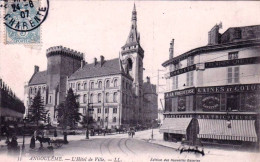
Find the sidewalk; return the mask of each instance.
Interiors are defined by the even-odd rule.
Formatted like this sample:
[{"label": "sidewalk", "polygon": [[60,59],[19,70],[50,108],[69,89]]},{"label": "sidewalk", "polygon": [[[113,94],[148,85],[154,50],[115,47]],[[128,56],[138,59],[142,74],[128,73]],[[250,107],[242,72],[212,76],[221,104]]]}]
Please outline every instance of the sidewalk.
[{"label": "sidewalk", "polygon": [[[204,151],[205,155],[203,158],[200,156],[202,161],[212,161],[212,159],[216,160],[217,159],[223,161],[221,162],[228,161],[237,161],[235,162],[244,161],[250,161],[248,162],[255,161],[260,161],[260,153],[258,152],[252,152],[239,150],[222,148],[216,148],[208,146],[204,146]],[[194,146],[184,145],[183,145],[179,142],[176,143],[174,142],[163,141],[163,134],[159,133],[159,129],[154,129],[152,130],[147,130],[139,132],[136,132],[136,136],[134,138],[158,145],[159,145],[167,147],[174,149],[179,152],[179,151],[183,146],[186,148],[194,148]],[[185,157],[194,157],[196,156],[191,156],[195,154],[193,153],[185,153]],[[151,139],[152,131],[153,133],[153,139]],[[199,146],[199,150],[202,150],[201,146],[200,148]]]}]

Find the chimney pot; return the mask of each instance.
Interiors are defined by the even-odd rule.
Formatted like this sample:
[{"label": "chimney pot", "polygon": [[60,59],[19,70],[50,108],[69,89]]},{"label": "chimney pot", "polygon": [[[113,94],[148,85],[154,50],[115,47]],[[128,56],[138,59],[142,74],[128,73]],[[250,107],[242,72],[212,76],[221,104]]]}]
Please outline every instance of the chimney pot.
[{"label": "chimney pot", "polygon": [[35,64],[34,69],[34,73],[40,72],[39,71],[39,66],[36,66]]},{"label": "chimney pot", "polygon": [[100,62],[101,66],[104,64],[105,60],[104,56],[102,54],[100,57]]},{"label": "chimney pot", "polygon": [[146,79],[147,79],[147,83],[150,83],[150,77],[147,76]]},{"label": "chimney pot", "polygon": [[94,61],[94,65],[98,64],[97,63],[97,58],[95,56]]},{"label": "chimney pot", "polygon": [[81,60],[81,67],[82,69],[85,65],[85,60]]},{"label": "chimney pot", "polygon": [[172,39],[171,43],[170,41],[169,55],[169,59],[172,59],[174,55],[174,39]]}]

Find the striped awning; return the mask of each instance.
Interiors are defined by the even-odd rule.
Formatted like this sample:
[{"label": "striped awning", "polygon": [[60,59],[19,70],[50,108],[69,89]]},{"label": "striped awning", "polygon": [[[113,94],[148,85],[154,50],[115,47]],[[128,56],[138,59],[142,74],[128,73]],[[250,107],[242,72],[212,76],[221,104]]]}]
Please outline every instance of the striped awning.
[{"label": "striped awning", "polygon": [[[244,141],[257,142],[257,137],[255,127],[255,120],[230,120],[230,123],[227,122],[227,120],[207,119],[198,119],[199,127],[199,134],[196,136],[199,138],[217,139],[224,140],[235,140]],[[228,127],[228,124],[230,124],[230,127]]]},{"label": "striped awning", "polygon": [[160,128],[160,132],[167,133],[184,134],[186,134],[186,131],[188,126],[192,119],[193,118],[165,118],[161,127]]}]

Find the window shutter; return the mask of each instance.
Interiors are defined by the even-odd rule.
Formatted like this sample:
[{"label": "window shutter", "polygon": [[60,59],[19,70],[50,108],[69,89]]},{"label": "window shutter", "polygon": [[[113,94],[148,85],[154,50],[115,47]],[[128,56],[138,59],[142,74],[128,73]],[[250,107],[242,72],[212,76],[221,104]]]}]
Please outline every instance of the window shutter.
[{"label": "window shutter", "polygon": [[228,83],[232,83],[232,67],[229,67],[228,70]]},{"label": "window shutter", "polygon": [[235,67],[234,72],[234,81],[235,83],[239,83],[239,67]]}]

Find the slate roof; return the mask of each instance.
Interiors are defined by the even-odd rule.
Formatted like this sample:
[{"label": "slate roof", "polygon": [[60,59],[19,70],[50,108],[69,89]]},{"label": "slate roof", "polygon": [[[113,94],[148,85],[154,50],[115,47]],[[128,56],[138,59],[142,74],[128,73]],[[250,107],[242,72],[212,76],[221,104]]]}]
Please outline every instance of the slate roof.
[{"label": "slate roof", "polygon": [[48,83],[47,82],[47,71],[40,71],[42,72],[38,72],[34,74],[33,75],[29,82],[29,85],[44,84]]},{"label": "slate roof", "polygon": [[96,66],[94,63],[90,64],[86,64],[83,68],[80,68],[74,73],[69,77],[69,80],[75,80],[79,79],[96,77],[112,75],[119,74],[123,74],[128,77],[131,78],[130,76],[125,74],[120,63],[119,59],[118,58],[110,60],[105,60],[105,61],[101,67],[100,61],[96,63]]}]

